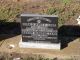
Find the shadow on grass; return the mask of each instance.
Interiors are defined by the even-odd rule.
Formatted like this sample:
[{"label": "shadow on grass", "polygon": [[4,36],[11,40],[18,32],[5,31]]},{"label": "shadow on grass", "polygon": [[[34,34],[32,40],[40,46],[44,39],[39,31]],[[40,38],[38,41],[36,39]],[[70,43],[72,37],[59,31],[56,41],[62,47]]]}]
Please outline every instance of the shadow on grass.
[{"label": "shadow on grass", "polygon": [[[58,31],[59,33],[58,32],[58,37],[61,43],[61,49],[62,49],[68,46],[68,43],[74,40],[75,40],[75,39],[80,37],[80,26],[66,25],[64,25],[60,27]],[[21,34],[21,31],[20,22],[6,22],[0,21],[0,41],[3,40],[16,36]]]},{"label": "shadow on grass", "polygon": [[61,40],[61,47],[62,49],[68,46],[68,43],[80,37],[80,26],[70,25],[64,25],[60,27],[58,31],[59,37],[60,42]]},{"label": "shadow on grass", "polygon": [[20,23],[16,22],[4,22],[0,20],[0,41],[3,40],[16,36],[20,34],[21,34],[21,32]]}]

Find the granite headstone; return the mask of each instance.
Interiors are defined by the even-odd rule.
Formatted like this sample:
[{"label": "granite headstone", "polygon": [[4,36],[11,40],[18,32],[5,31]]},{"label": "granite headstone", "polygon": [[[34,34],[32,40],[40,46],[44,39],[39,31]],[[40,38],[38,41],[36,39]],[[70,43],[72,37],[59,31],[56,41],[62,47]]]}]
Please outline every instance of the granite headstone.
[{"label": "granite headstone", "polygon": [[[22,37],[22,41],[20,42],[24,42],[22,44],[23,46],[22,47],[26,46],[24,47],[29,47],[28,45],[30,44],[30,48],[33,47],[31,48],[48,48],[49,47],[51,49],[52,48],[53,49],[57,48],[60,49],[60,41],[58,39],[58,16],[54,15],[45,15],[31,14],[21,14],[21,27]],[[41,46],[38,46],[39,44]],[[50,47],[49,46],[51,45],[51,48]],[[55,48],[52,47],[55,46]],[[35,46],[36,44],[37,46]],[[21,46],[21,43],[20,44]],[[32,43],[32,46],[31,45]]]}]

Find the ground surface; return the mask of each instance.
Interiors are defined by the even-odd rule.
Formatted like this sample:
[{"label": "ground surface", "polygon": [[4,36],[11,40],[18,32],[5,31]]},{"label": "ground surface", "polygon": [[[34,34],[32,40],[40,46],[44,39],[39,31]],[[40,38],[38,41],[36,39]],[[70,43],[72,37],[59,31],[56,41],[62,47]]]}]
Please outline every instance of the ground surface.
[{"label": "ground surface", "polygon": [[[16,53],[22,53],[22,54],[25,54],[26,53],[26,54],[40,54],[48,57],[54,57],[55,56],[55,57],[60,57],[60,58],[71,58],[72,57],[72,58],[75,58],[76,57],[76,60],[78,59],[78,60],[80,60],[80,40],[78,38],[75,39],[73,35],[73,38],[72,38],[74,41],[72,41],[68,43],[68,46],[63,49],[59,51],[59,50],[48,50],[48,49],[31,49],[31,48],[19,48],[19,42],[21,40],[21,35],[17,36],[16,35],[12,35],[12,36],[8,34],[8,35],[5,35],[5,36],[4,35],[1,35],[2,33],[6,33],[7,34],[8,33],[14,34],[14,33],[18,32],[17,29],[20,30],[20,28],[19,29],[18,28],[16,29],[16,28],[14,28],[12,27],[12,28],[9,28],[9,29],[13,29],[11,30],[12,31],[8,30],[8,28],[6,28],[4,29],[4,27],[2,26],[3,28],[0,27],[0,33],[1,33],[0,35],[0,52],[7,52],[8,53],[16,52]],[[76,20],[77,18],[80,15],[80,3],[79,2],[73,2],[73,3],[71,3],[70,5],[66,5],[64,6],[64,4],[62,3],[57,2],[57,0],[55,1],[55,0],[53,2],[47,2],[47,0],[35,0],[33,4],[33,0],[30,0],[30,2],[23,2],[23,4],[22,4],[22,0],[21,0],[21,3],[20,3],[22,7],[21,7],[22,12],[27,12],[28,13],[28,12],[32,12],[32,13],[47,13],[46,10],[49,10],[49,8],[52,8],[53,7],[54,9],[52,9],[54,11],[54,9],[56,9],[56,11],[57,11],[57,8],[60,8],[58,10],[60,9],[61,10],[61,12],[57,14],[59,14],[59,16],[61,17],[61,19],[64,19],[60,21],[63,22],[63,24],[68,25],[68,26],[64,26],[62,27],[63,30],[62,32],[66,30],[69,36],[69,33],[73,34],[73,33],[76,34],[76,32],[74,33],[75,30],[80,31],[80,27],[79,26],[78,27],[73,25],[77,25],[77,21]],[[9,45],[11,44],[14,44],[15,45],[15,48],[11,49],[8,48]],[[6,27],[8,27],[8,26],[13,26],[13,25],[11,25],[12,23],[10,25],[5,25]],[[68,30],[67,30],[68,28],[70,29],[70,32],[68,32]],[[3,30],[7,31],[7,33],[3,31]],[[64,27],[67,28],[64,30]],[[73,1],[77,1],[77,0],[73,0]],[[12,30],[16,30],[14,32]],[[57,12],[55,12],[56,14]],[[69,25],[71,25],[70,27]],[[66,39],[67,41],[68,39]],[[27,1],[27,0],[24,0]],[[3,5],[4,6],[4,4]],[[80,35],[79,36],[80,37]],[[5,1],[5,0],[4,0]],[[16,1],[17,1],[17,0]],[[31,1],[32,1],[32,2]],[[48,12],[49,13],[49,12]],[[2,16],[2,15],[1,15]],[[63,20],[64,20],[64,21]],[[1,30],[2,29],[2,30]],[[74,30],[74,31],[73,30]],[[9,35],[9,36],[8,35]]]},{"label": "ground surface", "polygon": [[[26,54],[24,53],[29,54],[39,54],[49,57],[55,57],[53,56],[62,58],[66,57],[70,58],[71,57],[78,57],[79,59],[80,55],[80,43],[79,39],[77,39],[73,41],[68,44],[68,47],[64,47],[66,48],[59,50],[61,51],[57,50],[52,50],[44,49],[40,49],[26,48],[20,48],[19,46],[19,42],[21,38],[21,35],[17,36],[3,40],[2,42],[1,40],[0,47],[0,52],[5,52],[10,53],[14,52],[21,53]],[[11,49],[8,48],[8,47],[10,44],[14,44],[15,46],[15,48]],[[1,38],[1,37],[0,36],[0,38]],[[1,45],[1,43],[2,43],[2,44]]]}]

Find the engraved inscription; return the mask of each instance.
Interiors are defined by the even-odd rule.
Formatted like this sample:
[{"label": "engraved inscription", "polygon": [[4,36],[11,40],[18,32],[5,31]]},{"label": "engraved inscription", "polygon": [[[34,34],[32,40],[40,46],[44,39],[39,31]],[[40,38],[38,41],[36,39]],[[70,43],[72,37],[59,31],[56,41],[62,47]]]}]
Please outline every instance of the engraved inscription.
[{"label": "engraved inscription", "polygon": [[[38,26],[40,24],[34,23],[22,23],[23,26]],[[52,27],[56,27],[56,24],[48,24],[44,23],[46,24],[41,24],[41,26]]]},{"label": "engraved inscription", "polygon": [[[29,25],[30,27],[29,29],[27,26],[25,30],[24,28],[22,31],[23,34],[31,34],[31,37],[36,40],[40,40],[51,39],[56,39],[58,38],[52,37],[48,37],[48,35],[57,35],[57,30],[55,30],[52,28],[48,28],[48,26],[56,26],[56,24],[49,24],[45,25],[47,24],[41,24],[33,23],[30,23],[26,24],[26,26]],[[25,24],[23,24],[24,25],[25,27]]]},{"label": "engraved inscription", "polygon": [[58,36],[57,26],[57,22],[56,18],[58,17],[43,17],[39,16],[41,17],[37,16],[39,17],[35,16],[36,17],[30,16],[32,17],[26,16],[28,17],[22,17],[22,21],[21,19],[22,23],[22,31],[21,29],[22,33],[22,37],[23,41],[34,42],[44,43],[42,42],[47,43],[54,42],[58,41],[57,35]]}]

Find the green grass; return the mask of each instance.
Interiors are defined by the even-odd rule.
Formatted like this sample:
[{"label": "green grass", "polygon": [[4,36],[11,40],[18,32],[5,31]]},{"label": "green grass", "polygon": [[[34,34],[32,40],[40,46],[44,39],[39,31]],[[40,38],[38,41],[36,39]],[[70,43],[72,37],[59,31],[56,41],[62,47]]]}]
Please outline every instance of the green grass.
[{"label": "green grass", "polygon": [[68,4],[72,1],[70,0],[63,0],[62,1],[64,4]]}]

